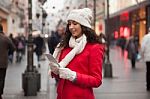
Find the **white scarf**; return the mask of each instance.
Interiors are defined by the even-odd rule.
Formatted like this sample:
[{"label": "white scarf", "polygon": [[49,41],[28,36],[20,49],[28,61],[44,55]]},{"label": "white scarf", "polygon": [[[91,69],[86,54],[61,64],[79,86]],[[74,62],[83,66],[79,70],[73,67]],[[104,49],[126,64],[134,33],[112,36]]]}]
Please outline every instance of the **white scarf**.
[{"label": "white scarf", "polygon": [[[73,48],[61,61],[59,64],[61,67],[66,67],[69,63],[74,57],[75,55],[81,53],[84,49],[87,42],[85,34],[82,35],[82,36],[77,39],[75,39],[75,38],[71,36],[70,40],[69,41],[69,47]],[[59,57],[61,52],[62,48],[58,48],[58,46],[55,50],[53,55],[55,59],[56,57],[57,61]]]}]

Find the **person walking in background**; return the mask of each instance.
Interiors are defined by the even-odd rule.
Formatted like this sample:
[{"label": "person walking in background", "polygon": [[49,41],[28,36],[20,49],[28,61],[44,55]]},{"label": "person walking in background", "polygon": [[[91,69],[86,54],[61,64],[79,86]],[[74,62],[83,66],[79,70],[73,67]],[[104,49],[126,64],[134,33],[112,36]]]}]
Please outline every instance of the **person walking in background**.
[{"label": "person walking in background", "polygon": [[10,38],[6,36],[5,35],[3,32],[3,27],[0,23],[0,56],[1,54],[0,59],[0,99],[2,99],[2,96],[4,88],[5,80],[6,72],[8,64],[8,51],[11,50],[13,50],[11,51],[15,50],[15,46],[11,40],[12,39],[8,39]]},{"label": "person walking in background", "polygon": [[22,42],[24,47],[23,46],[22,52],[22,56],[24,56],[26,51],[26,41],[27,43],[25,36],[22,34],[20,34],[20,38]]},{"label": "person walking in background", "polygon": [[[14,50],[12,49],[11,51],[11,48],[8,52],[8,56],[10,63],[13,63],[14,55]],[[14,38],[12,32],[9,36],[9,37],[12,41],[14,45],[16,44],[16,40]],[[16,47],[16,46],[15,45],[15,47]]]},{"label": "person walking in background", "polygon": [[56,32],[52,31],[52,33],[50,37],[48,39],[48,45],[49,51],[52,55],[54,51],[54,50],[59,42],[61,41],[64,36],[64,33],[65,31],[63,26],[60,26],[58,27]]},{"label": "person walking in background", "polygon": [[131,36],[127,42],[126,49],[128,53],[128,59],[130,59],[132,67],[133,68],[135,68],[137,55],[138,53],[138,45],[137,45],[135,40],[133,36]]},{"label": "person walking in background", "polygon": [[60,41],[59,40],[60,37],[56,34],[57,32],[52,31],[52,33],[50,37],[48,37],[48,48],[50,53],[53,54],[55,48]]},{"label": "person walking in background", "polygon": [[50,73],[52,77],[58,77],[59,79],[57,87],[57,99],[95,99],[93,89],[99,87],[102,83],[102,65],[104,53],[104,45],[99,42],[99,38],[96,34],[94,30],[91,28],[92,12],[89,8],[84,8],[82,9],[78,9],[72,10],[69,14],[67,18],[67,25],[64,39],[59,43],[54,52],[53,55],[58,61],[60,66],[60,68],[56,67],[56,64],[54,64],[50,62],[49,66],[51,67]]},{"label": "person walking in background", "polygon": [[40,67],[40,59],[43,53],[43,48],[45,43],[43,38],[40,36],[40,32],[38,30],[39,34],[36,35],[38,36],[34,38],[33,42],[35,46],[34,52],[35,51],[37,57],[38,67]]},{"label": "person walking in background", "polygon": [[141,53],[142,59],[143,57],[146,64],[146,85],[147,91],[150,91],[150,29],[149,27],[148,34],[146,34],[143,38],[141,45]]},{"label": "person walking in background", "polygon": [[23,40],[22,41],[20,34],[17,38],[16,36],[17,44],[15,45],[17,45],[16,58],[16,62],[19,63],[20,63],[23,57],[23,51],[25,47],[25,44]]},{"label": "person walking in background", "polygon": [[119,45],[121,49],[122,55],[124,55],[125,48],[126,42],[126,38],[123,36],[121,36],[118,40],[118,45]]}]

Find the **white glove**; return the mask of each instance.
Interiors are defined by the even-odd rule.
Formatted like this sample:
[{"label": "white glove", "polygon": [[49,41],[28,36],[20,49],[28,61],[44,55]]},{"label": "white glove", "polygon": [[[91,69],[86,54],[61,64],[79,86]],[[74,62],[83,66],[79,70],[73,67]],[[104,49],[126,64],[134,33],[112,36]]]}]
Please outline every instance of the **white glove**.
[{"label": "white glove", "polygon": [[57,75],[59,74],[59,68],[57,64],[56,63],[50,62],[49,64],[51,71],[52,72]]},{"label": "white glove", "polygon": [[59,77],[65,79],[72,81],[74,81],[76,78],[76,72],[73,71],[68,68],[59,68]]}]

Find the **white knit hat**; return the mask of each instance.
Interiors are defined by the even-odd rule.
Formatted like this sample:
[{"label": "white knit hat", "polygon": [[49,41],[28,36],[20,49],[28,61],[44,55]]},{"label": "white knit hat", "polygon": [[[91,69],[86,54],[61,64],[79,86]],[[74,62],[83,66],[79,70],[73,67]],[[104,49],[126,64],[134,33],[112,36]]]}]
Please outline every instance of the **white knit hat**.
[{"label": "white knit hat", "polygon": [[67,23],[68,21],[68,20],[72,20],[77,22],[84,26],[91,28],[91,26],[92,16],[93,18],[91,9],[87,8],[82,8],[84,9],[75,9],[71,11],[70,12],[67,18]]}]

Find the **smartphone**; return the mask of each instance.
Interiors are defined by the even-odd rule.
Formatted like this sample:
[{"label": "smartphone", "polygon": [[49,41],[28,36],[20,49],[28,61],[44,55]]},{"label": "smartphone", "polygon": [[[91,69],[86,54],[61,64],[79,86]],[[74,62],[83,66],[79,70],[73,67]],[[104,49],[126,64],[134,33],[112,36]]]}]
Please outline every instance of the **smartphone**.
[{"label": "smartphone", "polygon": [[58,65],[59,68],[60,66],[57,61],[53,56],[52,54],[45,54],[50,62],[54,63]]}]

